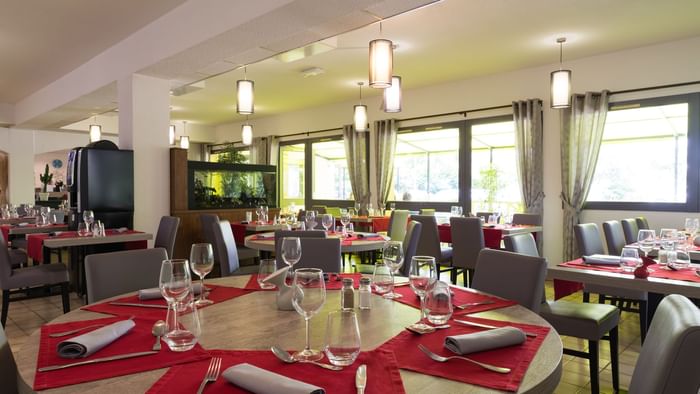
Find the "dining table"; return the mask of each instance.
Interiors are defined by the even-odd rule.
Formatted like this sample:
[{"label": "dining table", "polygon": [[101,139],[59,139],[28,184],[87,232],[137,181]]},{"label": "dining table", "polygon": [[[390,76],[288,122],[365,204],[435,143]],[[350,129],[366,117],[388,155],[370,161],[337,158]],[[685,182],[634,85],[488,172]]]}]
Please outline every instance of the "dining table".
[{"label": "dining table", "polygon": [[[327,238],[341,238],[341,253],[352,253],[374,251],[382,249],[386,241],[390,240],[389,236],[373,233],[356,232],[348,237],[344,237],[339,233],[328,233]],[[249,248],[267,252],[275,252],[275,246],[274,233],[265,233],[255,234],[245,237],[244,245]]]},{"label": "dining table", "polygon": [[18,236],[24,236],[28,234],[47,233],[58,231],[63,231],[68,230],[68,224],[59,223],[44,225],[39,225],[32,223],[22,222],[24,223],[12,224],[6,224],[0,225],[0,230],[5,240],[9,241]]},{"label": "dining table", "polygon": [[30,223],[35,223],[37,218],[35,217],[37,216],[23,216],[25,217],[7,218],[0,218],[0,225],[7,224],[17,224],[25,222]]},{"label": "dining table", "polygon": [[[531,233],[535,235],[543,230],[542,226],[536,225],[521,225],[499,224],[483,224],[482,228],[484,235],[485,246],[494,249],[500,249],[501,242],[504,236],[527,233]],[[452,243],[451,228],[449,223],[438,224],[438,231],[440,242],[447,243]]]},{"label": "dining table", "polygon": [[[38,360],[47,357],[45,353],[55,352],[55,348],[42,347],[42,328],[31,334],[15,355],[19,374],[28,384],[47,388],[38,392],[57,393],[95,393],[116,390],[127,393],[162,392],[191,392],[185,381],[189,381],[193,393],[201,380],[212,356],[223,356],[230,361],[220,371],[229,367],[233,358],[237,362],[264,363],[282,374],[300,373],[310,383],[328,382],[327,392],[355,392],[354,371],[360,362],[367,364],[367,392],[448,393],[501,393],[505,391],[488,387],[498,380],[512,388],[509,392],[528,393],[554,392],[561,376],[562,364],[562,342],[555,330],[537,314],[517,304],[472,314],[463,319],[488,321],[502,325],[515,325],[538,331],[540,337],[527,340],[537,344],[527,364],[521,365],[519,381],[514,386],[511,376],[487,371],[461,360],[453,360],[446,364],[436,363],[415,349],[388,346],[397,341],[442,341],[445,330],[419,336],[404,329],[419,319],[419,310],[407,304],[371,295],[372,307],[368,310],[356,310],[361,340],[361,352],[358,360],[343,372],[329,371],[310,364],[286,364],[274,358],[269,350],[274,345],[290,350],[301,349],[305,342],[305,320],[295,311],[283,311],[276,308],[276,291],[253,291],[249,290],[200,309],[201,334],[196,349],[178,354],[181,365],[169,366],[149,365],[149,358],[166,357],[169,350],[163,350],[154,356],[117,361],[114,365],[123,365],[132,372],[116,370],[103,362],[99,380],[81,373],[81,369],[89,370],[92,366],[83,366],[49,372],[37,372]],[[320,312],[310,320],[310,342],[312,348],[322,348],[324,341],[327,314],[340,308],[340,290],[327,290],[325,303]],[[60,316],[43,327],[44,331],[68,322],[83,326],[108,315],[87,310],[92,304]],[[416,355],[421,366],[443,369],[455,369],[467,375],[449,379],[396,366],[411,353]],[[251,279],[250,274],[206,280],[210,286],[244,289]],[[144,350],[150,350],[154,338],[149,336],[152,321],[136,316],[136,327],[144,337]],[[207,389],[213,392],[238,392],[221,378]],[[470,378],[470,374],[483,374],[484,379],[480,385],[465,383],[456,379]],[[478,358],[510,349],[504,348],[473,354]],[[71,374],[76,384],[69,381],[52,382],[51,377],[59,378]],[[125,307],[120,319],[127,319],[133,308]],[[378,387],[394,384],[394,391],[380,391]],[[343,390],[334,390],[334,385],[343,385]],[[482,332],[484,328],[463,328]],[[211,355],[202,359],[203,350]],[[100,351],[106,351],[113,343]]]}]

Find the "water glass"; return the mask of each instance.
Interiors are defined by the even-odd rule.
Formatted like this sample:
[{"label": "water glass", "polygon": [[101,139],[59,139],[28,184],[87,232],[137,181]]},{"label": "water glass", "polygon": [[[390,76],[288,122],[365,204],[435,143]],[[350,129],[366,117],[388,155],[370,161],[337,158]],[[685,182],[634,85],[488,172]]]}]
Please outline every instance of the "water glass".
[{"label": "water glass", "polygon": [[88,226],[88,231],[92,231],[92,225],[94,221],[94,212],[91,210],[85,210],[83,213],[83,220]]},{"label": "water glass", "polygon": [[642,261],[638,253],[638,249],[633,247],[624,247],[621,254],[620,261],[620,266],[624,272],[632,272],[638,267],[642,265]]},{"label": "water glass", "polygon": [[437,281],[433,287],[427,292],[425,302],[425,313],[429,322],[436,325],[441,325],[446,323],[452,315],[453,311],[450,289],[446,282]]},{"label": "water glass", "polygon": [[668,266],[672,268],[678,270],[688,268],[690,265],[690,259],[689,255],[686,251],[679,249],[670,252],[668,255]]},{"label": "water glass", "polygon": [[82,223],[78,223],[78,227],[77,230],[78,236],[83,237],[85,237],[89,235],[90,233],[89,234],[88,224],[84,222],[80,222]]},{"label": "water glass", "polygon": [[490,224],[494,225],[498,223],[498,216],[494,214],[490,215],[489,214],[488,220],[488,224]]},{"label": "water glass", "polygon": [[345,227],[350,223],[351,219],[351,215],[346,211],[345,213],[341,213],[340,221],[343,227]]},{"label": "water glass", "polygon": [[300,238],[296,237],[283,237],[281,245],[281,255],[283,260],[286,264],[290,266],[290,272],[293,268],[293,265],[297,263],[301,258],[302,251]]},{"label": "water glass", "polygon": [[246,211],[245,214],[245,219],[247,223],[251,223],[252,221],[252,211]]},{"label": "water glass", "polygon": [[660,230],[659,236],[660,240],[660,247],[665,250],[673,250],[675,247],[675,243],[678,237],[678,233],[676,229],[665,228]]},{"label": "water glass", "polygon": [[276,263],[275,259],[261,259],[257,279],[258,285],[259,283],[260,288],[265,289],[272,289],[276,287],[274,284],[263,282],[266,278],[276,271]]},{"label": "water glass", "polygon": [[392,269],[388,265],[383,262],[377,262],[374,268],[372,280],[372,284],[374,288],[375,293],[383,296],[389,293],[393,292],[393,278]]},{"label": "water glass", "polygon": [[213,303],[213,301],[206,299],[206,293],[204,283],[204,278],[213,270],[214,261],[212,245],[208,243],[200,243],[191,245],[190,260],[190,266],[192,271],[200,278],[201,290],[199,298],[196,302],[197,307],[198,306],[208,305]]},{"label": "water glass", "polygon": [[655,230],[647,229],[639,230],[637,239],[639,248],[641,250],[644,252],[645,256],[647,256],[649,252],[653,250],[655,242],[656,235]]},{"label": "water glass", "polygon": [[325,283],[322,270],[314,268],[303,268],[295,271],[292,287],[292,304],[295,310],[304,317],[306,329],[306,342],[304,350],[295,353],[293,357],[297,360],[320,360],[323,356],[319,350],[310,349],[310,333],[309,320],[320,311],[325,303],[326,297]]},{"label": "water glass", "polygon": [[174,303],[176,306],[168,309],[166,320],[166,332],[162,338],[172,351],[179,352],[190,350],[196,345],[201,334],[201,325],[199,313],[194,298],[195,298],[190,285],[190,290],[187,295],[182,301]]},{"label": "water glass", "polygon": [[359,327],[355,312],[351,311],[338,311],[328,313],[324,351],[330,363],[339,366],[347,366],[352,364],[356,359],[360,352],[361,342]]},{"label": "water glass", "polygon": [[421,304],[421,319],[425,317],[425,297],[427,293],[433,286],[437,279],[437,273],[436,269],[435,258],[430,256],[414,256],[412,259],[409,274],[409,284],[414,293],[420,298]]},{"label": "water glass", "polygon": [[[199,325],[198,316],[188,322],[187,316],[195,313],[183,313],[187,311],[196,311],[191,281],[189,262],[185,259],[169,259],[162,262],[159,279],[159,285],[161,293],[168,303],[168,313],[166,321],[167,328],[164,340],[173,351],[184,351],[192,348],[201,332]],[[190,327],[183,326],[186,322]],[[188,329],[195,329],[194,333]]]},{"label": "water glass", "polygon": [[396,204],[394,203],[390,203],[389,206],[391,211],[394,211],[396,208]]}]

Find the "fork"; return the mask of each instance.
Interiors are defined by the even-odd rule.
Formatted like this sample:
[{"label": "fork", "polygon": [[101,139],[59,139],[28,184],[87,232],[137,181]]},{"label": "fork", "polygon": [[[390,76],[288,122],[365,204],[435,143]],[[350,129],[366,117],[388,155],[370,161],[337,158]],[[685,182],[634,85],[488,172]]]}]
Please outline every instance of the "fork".
[{"label": "fork", "polygon": [[216,381],[219,375],[221,364],[222,358],[218,357],[212,358],[207,371],[204,378],[199,387],[197,394],[202,394],[203,391],[207,383]]},{"label": "fork", "polygon": [[466,357],[460,356],[451,356],[447,357],[441,356],[433,352],[423,345],[419,344],[418,346],[421,351],[427,355],[427,356],[435,361],[442,362],[446,362],[453,359],[458,359],[467,361],[477,365],[485,369],[495,372],[505,374],[511,372],[511,369],[502,367],[494,366],[489,364],[483,363],[477,361]]}]

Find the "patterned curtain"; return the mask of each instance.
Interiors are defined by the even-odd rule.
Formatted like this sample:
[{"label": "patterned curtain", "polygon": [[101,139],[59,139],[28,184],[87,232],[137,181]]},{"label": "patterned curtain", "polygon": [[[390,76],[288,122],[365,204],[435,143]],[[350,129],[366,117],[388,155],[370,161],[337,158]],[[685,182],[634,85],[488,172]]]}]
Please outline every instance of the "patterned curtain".
[{"label": "patterned curtain", "polygon": [[605,90],[599,93],[588,92],[584,95],[573,95],[571,109],[563,110],[561,121],[561,159],[562,191],[561,196],[564,211],[563,226],[564,260],[569,261],[579,256],[573,232],[574,225],[579,223],[579,216],[587,197],[595,171],[604,129],[609,99],[609,91]]},{"label": "patterned curtain", "polygon": [[375,121],[374,125],[375,127],[377,175],[376,179],[378,196],[377,200],[378,204],[378,208],[383,209],[386,205],[393,180],[393,174],[394,160],[397,137],[397,125],[394,119],[383,120]]},{"label": "patterned curtain", "polygon": [[514,101],[512,105],[515,130],[516,161],[523,200],[525,207],[525,212],[543,215],[543,135],[542,112],[542,101],[537,98],[523,101]]},{"label": "patterned curtain", "polygon": [[355,202],[362,203],[369,192],[369,187],[367,167],[367,133],[357,133],[352,125],[345,125],[343,128],[343,135],[345,146],[345,150],[350,182]]}]

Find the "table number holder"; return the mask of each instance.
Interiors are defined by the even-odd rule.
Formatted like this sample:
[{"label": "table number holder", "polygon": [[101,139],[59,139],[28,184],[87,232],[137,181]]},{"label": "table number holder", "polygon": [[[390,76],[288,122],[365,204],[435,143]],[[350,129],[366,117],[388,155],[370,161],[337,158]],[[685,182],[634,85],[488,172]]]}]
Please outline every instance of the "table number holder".
[{"label": "table number holder", "polygon": [[279,269],[271,274],[262,281],[265,283],[270,283],[275,285],[278,288],[276,302],[278,310],[295,310],[292,304],[293,288],[286,284],[287,273],[291,267],[285,267],[280,269]]}]

